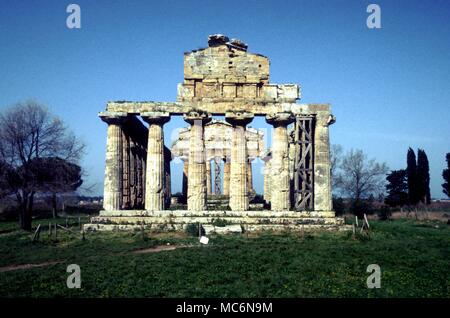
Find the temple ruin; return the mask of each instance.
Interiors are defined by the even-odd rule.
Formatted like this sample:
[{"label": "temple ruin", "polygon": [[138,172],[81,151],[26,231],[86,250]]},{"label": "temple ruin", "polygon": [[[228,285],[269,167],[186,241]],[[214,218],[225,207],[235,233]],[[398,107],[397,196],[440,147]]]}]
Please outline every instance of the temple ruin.
[{"label": "temple ruin", "polygon": [[[335,120],[328,104],[302,104],[296,102],[301,98],[298,84],[274,84],[269,82],[269,59],[263,55],[250,53],[243,42],[219,34],[208,38],[208,47],[184,53],[184,82],[178,85],[177,102],[133,102],[127,101],[107,102],[106,110],[98,115],[107,125],[107,139],[104,190],[104,209],[84,227],[88,230],[104,230],[144,228],[152,230],[182,230],[190,223],[201,224],[207,232],[219,232],[231,227],[236,231],[250,231],[266,229],[278,230],[283,229],[298,230],[319,228],[342,229],[343,219],[335,217],[332,206],[330,167],[329,127]],[[184,161],[183,190],[186,199],[186,209],[170,208],[170,161],[176,157]],[[266,209],[256,210],[249,208],[252,189],[251,162],[256,156],[264,160],[264,199]],[[164,145],[164,125],[175,115],[182,116],[191,127],[180,130],[179,136],[170,149]],[[262,141],[262,132],[247,127],[256,116],[264,116],[267,123],[273,127],[271,148],[267,150]],[[207,196],[216,193],[228,197],[228,209],[208,211]],[[211,161],[215,170],[214,179],[223,174],[223,183],[212,179]],[[227,222],[225,229],[214,225],[218,218]],[[211,116],[224,116],[225,121],[214,120]],[[218,168],[223,165],[223,173]]]},{"label": "temple ruin", "polygon": [[[233,126],[225,121],[217,120],[213,120],[206,124],[204,130],[206,169],[206,179],[207,195],[221,195],[229,196],[230,182],[230,172]],[[248,163],[247,176],[247,186],[249,193],[254,193],[252,179],[252,170],[251,166],[253,161],[264,153],[265,149],[263,141],[263,131],[248,127],[245,130]],[[172,158],[180,158],[183,162],[184,171],[183,178],[183,187],[182,192],[183,196],[187,198],[187,186],[189,161],[190,133],[190,128],[182,128],[179,132],[179,138],[172,144],[171,151]],[[223,171],[220,170],[223,163]],[[213,168],[210,167],[212,162]],[[222,181],[222,173],[223,175],[223,184]]]}]

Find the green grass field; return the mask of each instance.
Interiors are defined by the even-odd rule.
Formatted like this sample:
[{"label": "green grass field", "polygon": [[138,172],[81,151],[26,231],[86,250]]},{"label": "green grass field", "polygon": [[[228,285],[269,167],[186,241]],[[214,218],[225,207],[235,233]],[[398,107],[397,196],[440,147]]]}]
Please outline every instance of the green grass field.
[{"label": "green grass field", "polygon": [[[58,231],[58,239],[50,238],[44,228],[38,242],[31,242],[31,234],[12,229],[17,225],[10,223],[0,224],[0,297],[276,297],[450,297],[450,226],[441,222],[419,222],[411,220],[391,221],[373,221],[369,239],[360,237],[354,238],[351,233],[322,232],[289,234],[262,233],[257,235],[210,236],[210,245],[200,246],[198,239],[174,234],[110,233],[87,233],[84,241],[79,234]],[[81,271],[81,289],[68,289],[66,285],[68,264],[79,264]],[[369,274],[366,270],[369,264],[378,264],[381,268],[381,289],[368,289],[365,282]],[[168,242],[172,246],[185,246],[174,250],[139,254],[132,251],[158,246],[167,246]],[[52,261],[62,261],[57,264],[27,269],[4,270],[10,265],[37,264]],[[47,225],[49,221],[37,221],[33,224]]]}]

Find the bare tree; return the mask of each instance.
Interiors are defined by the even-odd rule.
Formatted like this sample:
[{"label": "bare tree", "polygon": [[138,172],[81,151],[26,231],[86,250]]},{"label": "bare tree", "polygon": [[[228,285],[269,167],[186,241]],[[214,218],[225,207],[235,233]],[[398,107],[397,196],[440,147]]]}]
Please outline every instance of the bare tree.
[{"label": "bare tree", "polygon": [[343,147],[342,146],[337,144],[333,144],[331,147],[330,155],[331,169],[332,185],[333,189],[337,187],[338,185],[338,179],[337,170],[342,160]]},{"label": "bare tree", "polygon": [[52,115],[45,107],[34,101],[28,101],[24,103],[19,103],[6,110],[0,117],[0,161],[12,169],[9,175],[9,189],[11,193],[15,193],[20,208],[19,219],[21,228],[31,231],[31,223],[33,200],[35,193],[43,188],[42,180],[36,178],[36,168],[47,162],[38,159],[45,158],[58,158],[75,165],[80,159],[84,152],[85,145],[79,140],[75,136],[58,117]]},{"label": "bare tree", "polygon": [[362,150],[350,150],[343,158],[336,176],[336,180],[337,186],[341,191],[345,195],[357,202],[372,195],[376,195],[382,193],[384,190],[386,173],[387,174],[389,169],[385,163],[379,163],[372,159],[368,160],[367,157]]}]

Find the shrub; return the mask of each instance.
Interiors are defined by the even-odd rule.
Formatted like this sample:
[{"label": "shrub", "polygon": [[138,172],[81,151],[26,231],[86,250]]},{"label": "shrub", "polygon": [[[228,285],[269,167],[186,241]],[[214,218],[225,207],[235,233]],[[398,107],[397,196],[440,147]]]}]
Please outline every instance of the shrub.
[{"label": "shrub", "polygon": [[224,219],[219,218],[217,219],[213,219],[211,224],[214,226],[219,227],[224,227],[232,223]]},{"label": "shrub", "polygon": [[379,219],[385,221],[385,220],[389,220],[392,214],[390,207],[387,205],[382,205],[378,211],[378,213]]},{"label": "shrub", "polygon": [[368,200],[356,200],[351,203],[350,210],[350,212],[355,215],[359,218],[363,218],[364,213],[365,214],[371,214],[374,212],[372,202]]},{"label": "shrub", "polygon": [[[185,230],[187,234],[192,235],[190,236],[198,237],[199,233],[199,227],[198,223],[191,223],[187,225]],[[200,225],[200,232],[203,237],[205,235],[205,231],[203,227],[203,226]]]},{"label": "shrub", "polygon": [[339,197],[333,197],[333,208],[337,217],[338,216],[345,214],[346,206],[344,201],[343,198]]}]

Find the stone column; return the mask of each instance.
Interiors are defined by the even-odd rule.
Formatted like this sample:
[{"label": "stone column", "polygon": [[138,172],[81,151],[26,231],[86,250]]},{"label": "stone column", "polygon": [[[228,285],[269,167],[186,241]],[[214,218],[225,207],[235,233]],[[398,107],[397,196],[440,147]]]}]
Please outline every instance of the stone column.
[{"label": "stone column", "polygon": [[230,187],[230,161],[226,158],[224,162],[224,166],[223,183],[223,195],[225,195],[229,196],[230,192],[229,193]]},{"label": "stone column", "polygon": [[141,113],[142,118],[149,124],[147,153],[146,174],[145,197],[145,210],[155,211],[164,210],[165,200],[164,196],[165,192],[165,169],[164,146],[164,142],[163,125],[170,119],[170,115],[167,113],[157,112]]},{"label": "stone column", "polygon": [[232,135],[231,164],[230,162],[230,184],[229,188],[230,196],[230,208],[234,211],[244,211],[249,209],[249,202],[247,182],[248,156],[247,155],[246,125],[251,122],[253,118],[253,114],[249,113],[237,112],[235,113],[226,113],[226,121],[233,126]]},{"label": "stone column", "polygon": [[204,125],[211,120],[211,116],[205,113],[191,112],[184,115],[184,120],[191,125],[190,132],[190,140],[188,178],[188,199],[187,197],[188,210],[195,211],[202,211],[207,209],[207,205],[206,198],[207,194],[206,181],[205,149],[204,136]]},{"label": "stone column", "polygon": [[269,204],[271,200],[271,190],[270,186],[271,182],[271,164],[269,159],[268,158],[263,161],[265,161],[264,168],[264,201],[267,203],[265,204]]},{"label": "stone column", "polygon": [[140,144],[139,147],[135,150],[137,150],[137,158],[136,162],[137,178],[136,184],[137,206],[141,208],[143,208],[144,200],[145,200],[144,196],[145,192],[145,173],[144,150]]},{"label": "stone column", "polygon": [[[141,162],[141,171],[142,169],[141,178],[141,196],[142,200],[141,204],[144,209],[145,207],[145,202],[146,184],[147,164],[147,152],[144,147],[142,147]],[[148,137],[147,139],[147,145],[148,143]]]},{"label": "stone column", "polygon": [[275,114],[266,115],[266,119],[269,124],[273,125],[274,129],[272,145],[271,174],[271,210],[276,211],[284,211],[290,209],[290,189],[289,166],[288,138],[287,131],[287,126],[295,120],[291,113],[277,113]]},{"label": "stone column", "polygon": [[215,195],[219,195],[223,194],[223,186],[222,181],[221,166],[222,158],[216,156],[213,161],[214,171],[214,178],[213,182],[214,186],[214,193]]},{"label": "stone column", "polygon": [[206,160],[206,164],[205,162],[206,168],[206,179],[207,195],[211,195],[212,193],[212,186],[211,169],[211,164],[210,160]]},{"label": "stone column", "polygon": [[251,160],[248,161],[247,174],[247,182],[248,192],[251,193],[253,192],[253,188],[252,171],[252,164]]},{"label": "stone column", "polygon": [[137,207],[137,187],[136,189],[137,184],[136,163],[136,147],[135,143],[134,138],[130,138],[130,195],[131,209],[133,209]]},{"label": "stone column", "polygon": [[332,211],[332,200],[331,177],[330,148],[329,141],[329,126],[335,122],[335,117],[331,115],[328,107],[322,111],[318,111],[316,117],[316,123],[314,131],[314,210],[319,211]]},{"label": "stone column", "polygon": [[131,164],[130,147],[131,142],[130,140],[130,136],[126,128],[127,127],[123,127],[122,132],[122,198],[122,209],[130,209],[132,205],[131,198]]},{"label": "stone column", "polygon": [[122,125],[123,121],[127,116],[124,114],[109,113],[105,112],[100,114],[99,117],[108,124],[107,133],[106,156],[105,174],[104,183],[104,188],[103,207],[105,211],[120,210],[122,203]]}]

